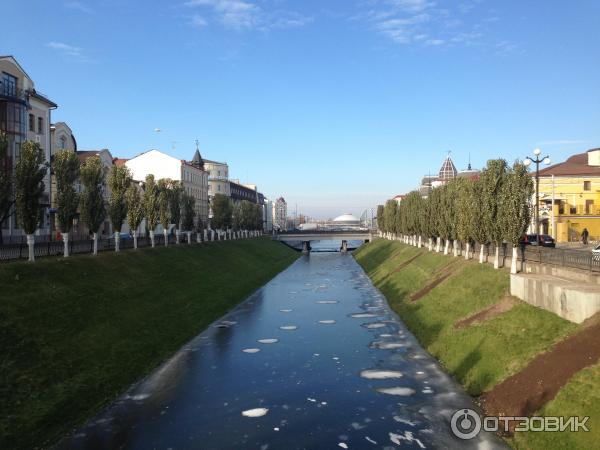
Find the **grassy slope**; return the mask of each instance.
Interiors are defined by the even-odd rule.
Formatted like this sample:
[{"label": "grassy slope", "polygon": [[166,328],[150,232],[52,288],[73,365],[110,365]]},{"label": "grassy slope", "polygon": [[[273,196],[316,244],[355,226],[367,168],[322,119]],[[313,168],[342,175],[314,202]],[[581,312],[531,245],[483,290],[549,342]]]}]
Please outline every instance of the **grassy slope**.
[{"label": "grassy slope", "polygon": [[[429,252],[395,242],[377,240],[354,253],[356,258],[404,321],[426,349],[444,364],[449,372],[473,395],[477,395],[491,388],[526,365],[534,356],[575,329],[574,325],[546,311],[521,303],[509,311],[481,324],[455,329],[453,325],[461,319],[468,317],[501,300],[508,290],[509,277],[505,270],[496,271],[490,266]],[[436,272],[451,264],[455,271],[453,275],[416,302],[407,301],[408,296],[424,287],[435,278]],[[400,270],[393,272],[400,264],[420,252],[424,254]]]},{"label": "grassy slope", "polygon": [[186,342],[295,260],[296,254],[285,246],[267,239],[256,239],[185,246],[128,251],[120,254],[105,253],[96,257],[84,256],[41,260],[32,265],[24,262],[0,265],[0,346],[2,350],[0,365],[0,448],[32,448],[55,440],[69,428],[93,413],[151,370]]},{"label": "grassy slope", "polygon": [[576,374],[554,399],[545,406],[541,412],[545,416],[562,416],[566,417],[577,416],[582,418],[586,415],[590,417],[586,424],[590,432],[564,432],[558,433],[554,432],[518,433],[511,442],[515,448],[522,449],[586,450],[598,448],[599,444],[598,437],[600,433],[600,363],[584,369]]}]

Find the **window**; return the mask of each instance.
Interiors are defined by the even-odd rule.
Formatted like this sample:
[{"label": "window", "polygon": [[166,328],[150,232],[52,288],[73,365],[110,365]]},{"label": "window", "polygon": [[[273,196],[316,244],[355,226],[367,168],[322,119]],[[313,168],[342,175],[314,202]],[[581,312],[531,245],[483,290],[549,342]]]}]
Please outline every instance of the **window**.
[{"label": "window", "polygon": [[59,140],[59,145],[60,149],[64,150],[66,147],[66,138],[63,136],[61,136]]},{"label": "window", "polygon": [[17,88],[17,78],[7,73],[3,72],[1,82],[1,92],[6,96],[12,96],[12,97],[16,96]]},{"label": "window", "polygon": [[221,191],[221,186],[220,185],[216,186],[218,187],[218,191]]},{"label": "window", "polygon": [[44,126],[44,121],[42,117],[38,117],[38,131],[37,129],[38,134],[44,134],[43,130]]},{"label": "window", "polygon": [[219,169],[218,174],[219,178],[221,176],[221,172]]},{"label": "window", "polygon": [[590,191],[591,189],[591,181],[584,181],[584,188],[583,186],[584,191]]},{"label": "window", "polygon": [[594,200],[585,200],[585,214],[590,215],[588,214],[593,214],[593,210]]},{"label": "window", "polygon": [[35,132],[35,117],[33,114],[29,114],[29,131],[34,132]]}]

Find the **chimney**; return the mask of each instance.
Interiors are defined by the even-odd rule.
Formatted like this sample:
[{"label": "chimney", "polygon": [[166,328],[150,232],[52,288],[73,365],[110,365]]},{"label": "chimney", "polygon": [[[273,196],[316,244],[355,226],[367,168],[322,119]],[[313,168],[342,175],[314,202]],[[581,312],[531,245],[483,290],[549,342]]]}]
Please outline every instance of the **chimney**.
[{"label": "chimney", "polygon": [[600,148],[596,148],[596,149],[589,150],[587,153],[587,157],[588,159],[587,164],[591,166],[600,166]]}]

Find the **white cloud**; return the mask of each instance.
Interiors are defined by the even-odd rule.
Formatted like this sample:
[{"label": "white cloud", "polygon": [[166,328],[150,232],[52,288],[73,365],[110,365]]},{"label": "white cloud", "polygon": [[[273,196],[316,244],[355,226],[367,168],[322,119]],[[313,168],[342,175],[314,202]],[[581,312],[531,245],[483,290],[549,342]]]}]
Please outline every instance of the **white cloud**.
[{"label": "white cloud", "polygon": [[200,28],[207,26],[207,22],[202,16],[198,15],[193,15],[190,19],[190,24],[195,27]]},{"label": "white cloud", "polygon": [[46,44],[46,46],[52,49],[60,52],[68,56],[80,58],[83,56],[82,52],[82,48],[73,46],[60,42],[51,41]]},{"label": "white cloud", "polygon": [[74,0],[72,1],[68,1],[64,3],[64,6],[71,9],[77,10],[84,13],[88,14],[92,14],[94,12],[92,8],[82,2]]},{"label": "white cloud", "polygon": [[[246,30],[255,29],[266,30],[276,28],[288,28],[304,26],[312,21],[312,18],[304,16],[296,12],[291,11],[279,10],[267,11],[256,3],[248,0],[189,0],[183,4],[189,8],[200,9],[210,13],[216,22],[220,23],[225,28],[236,30]],[[204,26],[208,22],[203,16]]]},{"label": "white cloud", "polygon": [[476,26],[470,30],[462,17],[478,6],[481,0],[467,0],[459,4],[452,2],[447,8],[440,5],[444,0],[369,0],[367,4],[369,9],[362,14],[362,18],[367,21],[374,30],[400,44],[417,44],[429,46],[454,45],[460,44],[472,45],[483,35],[479,32],[475,33]]}]

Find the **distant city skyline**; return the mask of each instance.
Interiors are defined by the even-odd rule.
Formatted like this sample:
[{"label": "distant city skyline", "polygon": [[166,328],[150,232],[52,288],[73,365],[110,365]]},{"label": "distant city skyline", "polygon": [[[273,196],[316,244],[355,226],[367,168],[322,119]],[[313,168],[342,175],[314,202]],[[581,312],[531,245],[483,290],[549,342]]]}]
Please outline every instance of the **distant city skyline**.
[{"label": "distant city skyline", "polygon": [[600,61],[597,57],[600,2],[533,2],[474,0],[357,0],[305,1],[273,0],[91,1],[5,0],[2,14],[12,19],[5,24],[0,53],[14,55],[36,83],[36,88],[58,104],[51,119],[66,122],[72,129],[81,150],[108,148],[114,156],[128,158],[154,148],[181,158],[191,159],[199,140],[202,157],[230,164],[230,178],[258,185],[258,189],[273,200],[282,195],[288,203],[288,216],[297,212],[325,219],[347,212],[357,215],[391,197],[418,188],[422,175],[437,172],[449,150],[458,170],[466,168],[470,157],[473,168],[481,168],[489,158],[503,157],[511,162],[540,146],[556,162],[600,145]]}]

